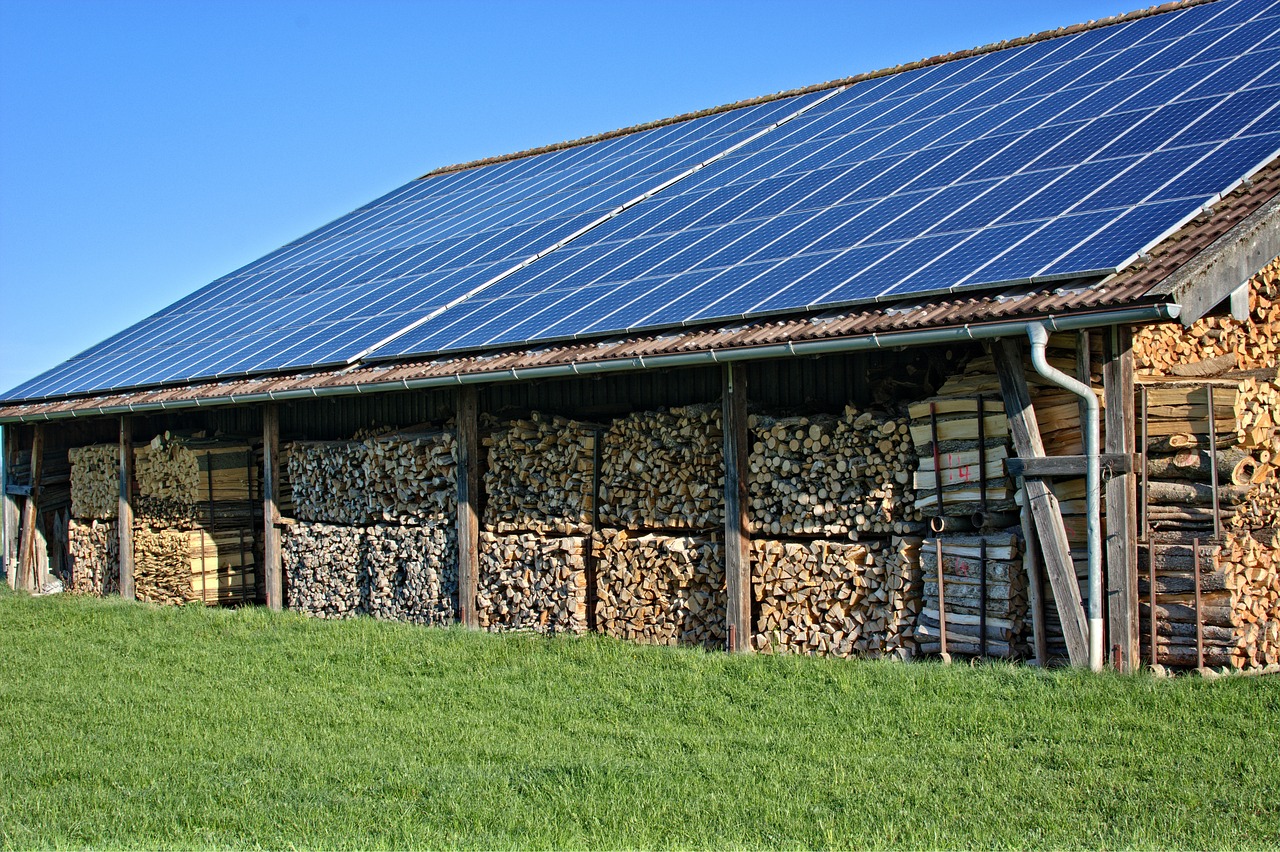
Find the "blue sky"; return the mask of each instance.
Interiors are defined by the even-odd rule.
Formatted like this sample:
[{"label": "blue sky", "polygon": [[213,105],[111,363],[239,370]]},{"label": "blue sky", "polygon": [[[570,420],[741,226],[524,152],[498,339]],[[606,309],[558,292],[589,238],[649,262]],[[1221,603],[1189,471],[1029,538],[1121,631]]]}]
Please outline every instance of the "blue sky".
[{"label": "blue sky", "polygon": [[404,0],[0,0],[0,391],[7,390],[224,274],[437,166],[506,153],[1127,11],[1112,0],[1033,0],[853,2],[661,2],[408,2]]}]

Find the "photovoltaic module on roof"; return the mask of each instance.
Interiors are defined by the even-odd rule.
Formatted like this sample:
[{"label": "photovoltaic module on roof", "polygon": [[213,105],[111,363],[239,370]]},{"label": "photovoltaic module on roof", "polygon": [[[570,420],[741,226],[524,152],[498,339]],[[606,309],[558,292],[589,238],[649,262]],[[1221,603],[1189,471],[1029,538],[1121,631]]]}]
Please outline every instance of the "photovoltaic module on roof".
[{"label": "photovoltaic module on roof", "polygon": [[372,360],[390,360],[788,313],[1045,279],[1103,276],[1123,267],[1280,152],[1280,5],[1258,0],[1221,0],[727,111],[562,149],[419,179],[221,279],[4,396],[25,399]]}]

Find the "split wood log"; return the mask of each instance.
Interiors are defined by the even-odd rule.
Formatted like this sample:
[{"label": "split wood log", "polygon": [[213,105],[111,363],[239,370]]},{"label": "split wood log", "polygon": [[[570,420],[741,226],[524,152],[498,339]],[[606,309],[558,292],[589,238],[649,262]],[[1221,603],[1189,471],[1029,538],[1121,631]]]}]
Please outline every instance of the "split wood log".
[{"label": "split wood log", "polygon": [[72,593],[102,597],[108,595],[118,594],[119,584],[118,536],[116,523],[112,521],[92,520],[84,521],[73,518],[68,522],[69,578],[66,587]]},{"label": "split wood log", "polygon": [[[975,536],[957,536],[926,540],[921,547],[923,609],[915,631],[916,640],[924,647],[940,641],[944,614],[949,653],[979,653],[983,634],[991,641],[990,654],[1005,657],[1019,655],[1025,650],[1028,630],[1028,598],[1027,577],[1020,560],[1021,542],[1019,537],[1006,531]],[[942,590],[938,583],[938,544],[940,540],[942,555]],[[945,601],[945,614],[939,601]]]},{"label": "split wood log", "polygon": [[196,600],[193,588],[189,536],[186,531],[167,529],[152,529],[141,523],[135,524],[133,537],[135,593],[137,600],[160,604],[183,604]]},{"label": "split wood log", "polygon": [[119,489],[119,450],[116,443],[69,448],[68,455],[70,461],[71,513],[74,518],[87,520],[96,519],[101,520],[115,518],[117,514]]},{"label": "split wood log", "polygon": [[500,536],[489,533],[480,533],[480,571],[478,580],[477,611],[479,626],[492,631],[527,631],[546,634],[561,633],[581,634],[587,630],[587,587],[584,556],[587,540],[580,537],[548,538],[530,533]]}]

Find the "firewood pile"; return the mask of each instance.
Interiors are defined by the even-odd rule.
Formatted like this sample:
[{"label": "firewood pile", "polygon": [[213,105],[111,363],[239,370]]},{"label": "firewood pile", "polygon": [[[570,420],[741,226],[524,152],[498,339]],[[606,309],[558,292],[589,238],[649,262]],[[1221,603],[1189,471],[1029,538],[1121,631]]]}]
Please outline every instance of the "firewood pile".
[{"label": "firewood pile", "polygon": [[1276,333],[1280,326],[1280,258],[1270,263],[1249,281],[1248,320],[1238,321],[1229,316],[1207,316],[1196,321],[1189,329],[1176,322],[1152,324],[1136,329],[1133,348],[1136,368],[1141,375],[1194,377],[1216,375],[1224,369],[1250,370],[1275,368],[1280,365],[1276,357],[1280,339]]},{"label": "firewood pile", "polygon": [[587,585],[584,556],[587,540],[581,537],[548,538],[537,534],[497,535],[485,532],[480,534],[477,612],[480,627],[493,631],[529,631],[539,633],[584,633],[587,629]]},{"label": "firewood pile", "polygon": [[[972,536],[951,536],[925,540],[920,550],[924,605],[914,634],[923,653],[941,652],[941,634],[944,616],[948,653],[957,654],[1014,657],[1023,653],[1027,614],[1027,580],[1020,556],[1020,540],[1011,533],[998,532]],[[938,554],[939,542],[941,546],[941,590],[938,581]],[[982,644],[984,612],[986,645]]]},{"label": "firewood pile", "polygon": [[341,618],[364,614],[383,619],[436,625],[451,623],[455,618],[457,599],[457,547],[452,524],[440,519],[433,523],[406,526],[388,525],[365,527],[306,522],[285,525],[281,531],[282,557],[289,608],[322,618]]},{"label": "firewood pile", "polygon": [[528,418],[493,425],[493,429],[482,439],[488,455],[488,466],[484,474],[486,501],[483,522],[486,529],[499,533],[530,531],[566,535],[588,535],[592,518],[592,481],[596,438],[593,430],[575,421],[559,417],[548,417],[535,412]]},{"label": "firewood pile", "polygon": [[723,524],[723,437],[720,405],[701,405],[638,413],[614,420],[604,436],[601,448],[600,520],[604,526],[626,529],[696,530],[716,528]]},{"label": "firewood pile", "polygon": [[188,529],[194,520],[195,505],[201,498],[201,481],[199,461],[196,454],[180,440],[167,440],[161,435],[148,444],[134,449],[134,476],[137,486],[134,498],[135,515],[153,519],[157,522]]},{"label": "firewood pile", "polygon": [[295,441],[286,450],[289,495],[294,515],[303,520],[359,526],[380,522],[415,524],[454,511],[456,468],[454,435],[446,431],[405,431],[349,441]]},{"label": "firewood pile", "polygon": [[87,520],[105,520],[117,517],[120,487],[119,464],[119,448],[115,443],[72,448],[68,450],[70,465],[71,511],[72,517]]},{"label": "firewood pile", "polygon": [[606,529],[596,533],[598,587],[597,628],[604,634],[642,644],[697,645],[709,648],[722,647],[726,639],[726,600],[723,549],[719,539],[704,536],[632,535],[620,530]]},{"label": "firewood pile", "polygon": [[915,456],[906,421],[881,413],[861,411],[849,405],[840,416],[772,418],[752,415],[750,423],[752,441],[747,473],[750,507],[749,518],[752,531],[760,535],[783,536],[814,535],[859,537],[919,532],[921,525],[910,478]]},{"label": "firewood pile", "polygon": [[923,601],[919,556],[919,539],[894,538],[891,542],[877,541],[850,543],[822,541],[800,542],[755,541],[752,545],[752,584],[759,611],[752,643],[757,650],[768,653],[794,653],[839,656],[894,654],[903,658],[913,657],[916,645],[912,632]]},{"label": "firewood pile", "polygon": [[197,599],[193,587],[190,548],[190,536],[188,531],[168,529],[152,529],[143,525],[134,525],[134,571],[135,591],[137,600],[160,604],[183,604]]},{"label": "firewood pile", "polygon": [[66,587],[71,593],[98,596],[117,593],[119,588],[119,563],[118,559],[119,539],[117,522],[109,520],[78,520],[73,517],[68,523],[69,574],[71,578]]}]

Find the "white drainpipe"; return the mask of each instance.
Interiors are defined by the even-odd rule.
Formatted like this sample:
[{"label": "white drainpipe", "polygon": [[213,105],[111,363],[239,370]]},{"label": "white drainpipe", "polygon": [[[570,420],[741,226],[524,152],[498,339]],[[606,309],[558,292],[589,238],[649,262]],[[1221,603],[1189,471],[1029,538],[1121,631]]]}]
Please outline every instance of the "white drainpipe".
[{"label": "white drainpipe", "polygon": [[1074,393],[1085,402],[1086,416],[1083,433],[1085,454],[1087,458],[1086,481],[1086,522],[1088,549],[1088,595],[1089,661],[1090,667],[1095,673],[1102,670],[1104,651],[1102,604],[1102,541],[1100,515],[1101,500],[1099,403],[1093,390],[1087,385],[1051,366],[1046,359],[1046,347],[1050,333],[1042,323],[1028,323],[1026,328],[1031,344],[1031,360],[1037,372],[1052,383]]}]

